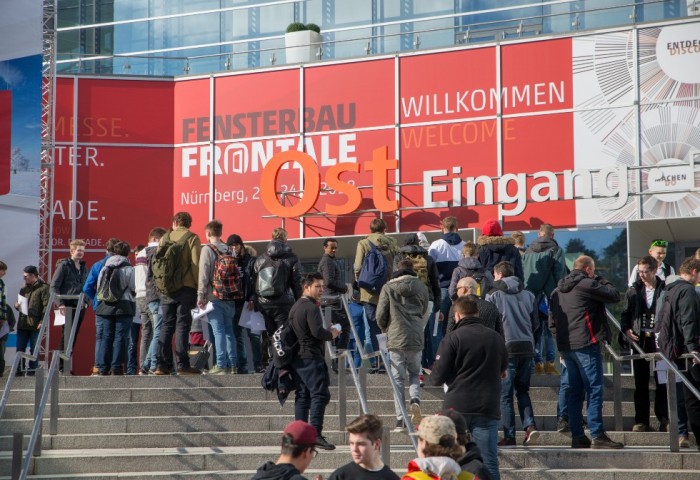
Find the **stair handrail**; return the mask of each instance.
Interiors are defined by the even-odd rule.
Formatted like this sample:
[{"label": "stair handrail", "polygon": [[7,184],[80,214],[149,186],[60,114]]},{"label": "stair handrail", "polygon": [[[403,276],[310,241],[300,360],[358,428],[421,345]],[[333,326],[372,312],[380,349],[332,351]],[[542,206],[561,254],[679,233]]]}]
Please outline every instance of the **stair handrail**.
[{"label": "stair handrail", "polygon": [[[625,336],[634,349],[641,353],[628,355],[617,353],[608,341],[604,341],[604,346],[613,358],[613,389],[616,429],[622,431],[622,406],[621,383],[621,369],[620,365],[622,361],[636,360],[640,359],[648,361],[661,360],[665,362],[668,368],[667,373],[667,400],[669,411],[669,435],[670,451],[679,452],[678,433],[678,420],[676,378],[679,378],[692,394],[700,400],[700,392],[682,373],[675,363],[669,359],[661,352],[646,353],[637,343],[625,335],[620,324],[611,312],[606,307],[606,313],[609,323],[613,324],[620,333]],[[700,363],[700,356],[696,352],[680,355],[680,359],[692,359]]]},{"label": "stair handrail", "polygon": [[[49,393],[53,388],[52,403],[52,410],[57,407],[57,400],[58,378],[57,373],[59,358],[67,359],[66,355],[59,351],[54,351],[51,360],[47,378],[42,389],[40,384],[38,383],[37,387],[41,388],[41,396],[37,405],[35,405],[35,413],[34,422],[31,435],[28,444],[25,458],[23,459],[21,471],[17,477],[20,480],[25,480],[31,463],[32,457],[41,455],[41,441],[43,421],[43,416],[47,401],[49,397]],[[37,369],[37,382],[43,381],[43,369]]]},{"label": "stair handrail", "polygon": [[51,308],[57,295],[51,292],[46,310],[43,315],[38,337],[33,347],[32,352],[28,354],[24,351],[16,353],[11,370],[4,388],[2,397],[0,400],[0,417],[1,419],[8,401],[10,392],[13,384],[16,377],[16,373],[21,363],[22,358],[32,362],[37,361],[40,355],[40,348],[49,328]]},{"label": "stair handrail", "polygon": [[396,381],[391,373],[391,360],[389,351],[380,347],[380,356],[385,366],[386,373],[392,387],[392,394],[394,401],[399,407],[403,421],[415,452],[418,452],[418,442],[416,437],[414,434],[415,431],[407,413],[405,406],[405,402],[401,400],[400,389]]}]

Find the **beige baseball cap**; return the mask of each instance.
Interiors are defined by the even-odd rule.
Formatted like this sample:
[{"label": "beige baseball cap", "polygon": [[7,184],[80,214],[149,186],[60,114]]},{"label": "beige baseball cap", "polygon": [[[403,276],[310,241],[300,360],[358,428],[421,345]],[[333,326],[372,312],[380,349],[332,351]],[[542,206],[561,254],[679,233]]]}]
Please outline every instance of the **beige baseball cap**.
[{"label": "beige baseball cap", "polygon": [[456,438],[456,430],[454,422],[448,417],[440,415],[424,416],[417,430],[413,435],[415,435],[429,443],[438,445],[443,436],[448,435]]}]

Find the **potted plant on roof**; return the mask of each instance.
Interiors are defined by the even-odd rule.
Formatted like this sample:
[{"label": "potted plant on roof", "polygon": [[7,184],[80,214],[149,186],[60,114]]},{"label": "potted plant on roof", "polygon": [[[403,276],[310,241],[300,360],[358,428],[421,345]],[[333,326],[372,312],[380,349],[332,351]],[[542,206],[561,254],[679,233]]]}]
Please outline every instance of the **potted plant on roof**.
[{"label": "potted plant on roof", "polygon": [[310,23],[305,25],[299,22],[295,22],[290,24],[287,28],[285,36],[286,60],[287,64],[296,63],[303,63],[312,62],[318,60],[317,54],[322,41],[319,25]]}]

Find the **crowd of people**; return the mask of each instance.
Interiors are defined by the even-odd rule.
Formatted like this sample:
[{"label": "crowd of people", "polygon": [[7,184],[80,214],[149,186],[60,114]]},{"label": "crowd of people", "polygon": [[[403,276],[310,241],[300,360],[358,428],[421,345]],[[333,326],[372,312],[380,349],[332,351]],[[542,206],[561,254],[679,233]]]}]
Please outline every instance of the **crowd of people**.
[{"label": "crowd of people", "polygon": [[[450,471],[465,452],[484,465],[478,478],[500,479],[497,450],[517,445],[514,397],[518,405],[524,446],[536,445],[540,435],[529,391],[532,374],[559,374],[558,431],[571,434],[572,448],[624,448],[606,434],[603,422],[603,377],[602,344],[612,341],[605,306],[624,300],[621,318],[623,347],[635,342],[645,352],[663,351],[673,341],[679,353],[700,351],[700,252],[682,263],[678,273],[664,262],[668,242],[656,239],[634,268],[625,294],[596,272],[595,259],[581,254],[569,269],[551,224],[542,224],[537,237],[527,248],[520,232],[505,237],[498,220],[486,221],[475,244],[460,238],[456,217],[444,217],[441,237],[430,244],[423,233],[407,234],[401,247],[386,231],[387,225],[380,217],[371,221],[369,235],[357,243],[352,282],[345,283],[336,255],[339,239],[325,238],[317,271],[304,273],[283,228],[276,228],[261,255],[233,233],[224,240],[222,223],[213,219],[204,228],[205,244],[191,229],[192,219],[188,212],[175,213],[170,229],[156,227],[148,235],[148,243],[136,247],[132,266],[130,245],[113,237],[106,242],[106,256],[88,269],[84,262],[85,242],[71,241],[69,257],[58,262],[50,285],[42,281],[35,266],[24,268],[25,285],[20,292],[28,301],[28,313],[18,311],[18,349],[33,348],[51,292],[62,295],[86,294],[97,317],[93,375],[188,375],[204,373],[202,367],[190,365],[192,346],[203,346],[205,336],[213,339],[213,365],[204,371],[212,375],[263,372],[274,357],[280,330],[287,328],[297,340],[293,358],[287,366],[296,386],[295,419],[283,439],[281,463],[297,475],[308,466],[316,447],[331,450],[336,447],[323,436],[325,409],[330,400],[330,374],[325,362],[326,342],[352,351],[354,367],[361,361],[357,342],[379,349],[378,335],[385,334],[392,374],[401,394],[395,399],[396,431],[405,431],[407,419],[420,428],[421,452],[439,452],[453,462],[418,459],[409,468],[409,476],[425,468]],[[654,410],[661,431],[668,429],[664,363],[634,360],[635,431],[650,431],[650,365],[656,386]],[[378,448],[380,424],[370,415],[347,426],[356,463],[374,473],[385,468],[368,454]],[[678,399],[680,447],[689,447],[689,430],[700,436],[700,401],[687,389]],[[444,406],[451,413],[438,417],[422,415],[420,394],[422,385],[446,386]],[[240,323],[243,313],[261,312],[266,327],[260,333]],[[3,280],[7,266],[0,261],[0,283],[3,321],[15,316],[6,303]],[[700,386],[700,365],[679,359],[693,385]],[[357,473],[356,466],[346,466],[331,477],[341,479]],[[258,478],[277,478],[274,464],[262,467]],[[60,299],[55,303],[61,313],[76,306],[76,301]],[[194,309],[207,309],[206,323],[192,319]],[[352,292],[348,317],[340,297]],[[330,307],[331,321],[324,323],[320,306]],[[374,357],[371,372],[383,373],[383,364]],[[404,387],[408,387],[408,419],[404,417]],[[249,341],[253,358],[249,362],[245,346]],[[85,311],[78,314],[77,337]],[[587,419],[582,414],[584,399],[587,403]],[[346,368],[335,361],[331,369]],[[659,330],[666,322],[674,328]]]}]

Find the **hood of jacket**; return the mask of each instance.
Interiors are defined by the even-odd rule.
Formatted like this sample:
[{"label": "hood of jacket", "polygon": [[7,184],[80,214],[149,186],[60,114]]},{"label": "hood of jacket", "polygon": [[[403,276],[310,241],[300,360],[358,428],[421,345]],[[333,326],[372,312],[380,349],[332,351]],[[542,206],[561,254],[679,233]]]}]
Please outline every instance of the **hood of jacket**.
[{"label": "hood of jacket", "polygon": [[483,266],[477,257],[465,257],[459,260],[458,266],[468,270],[478,271],[483,269]]},{"label": "hood of jacket", "polygon": [[590,278],[585,272],[581,270],[576,269],[571,271],[571,273],[559,281],[558,286],[559,290],[564,293],[567,293],[571,291],[582,281],[586,279]]},{"label": "hood of jacket", "polygon": [[455,460],[449,457],[430,457],[426,458],[417,458],[409,462],[408,469],[409,472],[420,470],[430,475],[435,476],[443,480],[456,480],[461,472],[461,467]]},{"label": "hood of jacket", "polygon": [[477,445],[473,442],[469,442],[465,447],[466,450],[462,457],[460,457],[457,461],[461,466],[465,465],[471,462],[476,461],[483,462],[483,460],[481,452]]},{"label": "hood of jacket", "polygon": [[285,480],[289,479],[295,475],[300,475],[300,473],[294,465],[286,463],[280,464],[276,464],[270,461],[260,466],[253,478],[257,480]]},{"label": "hood of jacket", "polygon": [[494,236],[485,236],[483,235],[477,239],[477,245],[482,246],[486,246],[497,247],[501,246],[504,248],[510,245],[515,246],[515,241],[512,237]]},{"label": "hood of jacket", "polygon": [[386,285],[389,285],[400,295],[404,297],[415,297],[419,292],[419,290],[423,284],[421,280],[420,281],[414,271],[400,270],[394,273],[397,276],[388,281]]},{"label": "hood of jacket", "polygon": [[273,240],[268,243],[266,251],[270,258],[274,259],[278,259],[287,257],[293,255],[292,249],[288,244],[281,242],[277,240]]},{"label": "hood of jacket", "polygon": [[106,263],[105,261],[105,266],[111,267],[127,265],[130,265],[129,261],[126,257],[118,255],[113,255],[109,257],[108,257]]},{"label": "hood of jacket", "polygon": [[449,232],[445,234],[444,233],[442,238],[450,245],[456,245],[460,244],[463,240],[457,232]]},{"label": "hood of jacket", "polygon": [[544,252],[548,250],[559,246],[557,242],[552,238],[548,236],[544,236],[540,237],[537,237],[530,245],[526,251],[526,253],[540,253]]},{"label": "hood of jacket", "polygon": [[516,294],[523,290],[523,283],[519,278],[515,276],[506,277],[494,282],[493,288],[503,291],[510,294]]},{"label": "hood of jacket", "polygon": [[665,282],[666,290],[670,290],[674,286],[680,285],[679,281],[683,280],[683,278],[679,275],[677,275],[673,274],[675,275],[670,275],[666,277]]},{"label": "hood of jacket", "polygon": [[366,237],[367,239],[374,244],[385,254],[391,250],[394,244],[394,240],[387,236],[381,233],[372,233]]}]

